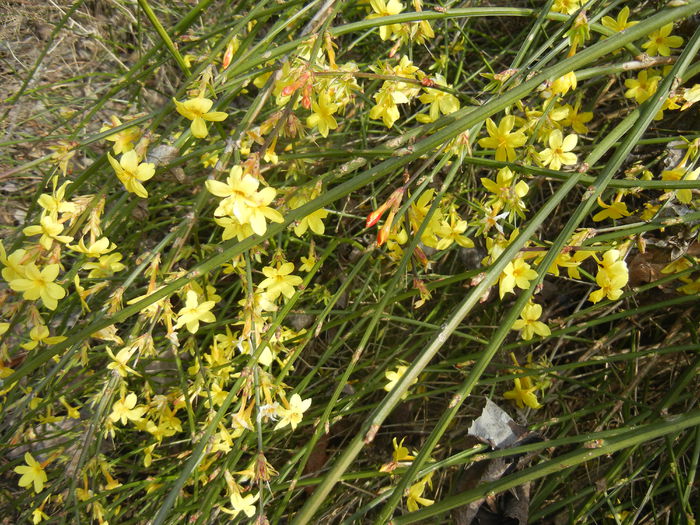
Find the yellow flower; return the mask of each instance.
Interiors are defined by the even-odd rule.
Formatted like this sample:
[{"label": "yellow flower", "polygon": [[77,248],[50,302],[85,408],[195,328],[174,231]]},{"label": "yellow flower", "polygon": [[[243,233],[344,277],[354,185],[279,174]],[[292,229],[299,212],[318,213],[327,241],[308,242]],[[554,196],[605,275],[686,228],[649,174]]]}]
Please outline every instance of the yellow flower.
[{"label": "yellow flower", "polygon": [[403,463],[405,464],[416,458],[409,454],[409,449],[403,446],[404,437],[399,444],[395,436],[392,441],[393,446],[392,461],[384,464],[379,468],[379,472],[384,472],[391,473]]},{"label": "yellow flower", "polygon": [[274,188],[266,187],[257,192],[260,181],[251,175],[244,175],[241,166],[234,166],[230,171],[226,183],[214,180],[208,180],[205,184],[209,192],[216,196],[223,198],[214,213],[216,217],[228,216],[236,219],[240,225],[248,224],[255,234],[262,235],[267,231],[266,219],[279,223],[285,221],[279,212],[268,206],[275,199],[276,193]]},{"label": "yellow flower", "polygon": [[[397,384],[400,379],[405,373],[408,369],[408,366],[398,365],[395,371],[391,371],[389,370],[385,371],[385,378],[390,381],[383,387],[386,392],[391,392]],[[402,394],[401,399],[405,399],[408,395],[408,390]],[[415,377],[411,384],[415,384],[419,378]]]},{"label": "yellow flower", "polygon": [[496,213],[505,207],[506,211],[511,215],[515,213],[522,216],[525,209],[525,205],[522,199],[529,191],[529,185],[524,181],[520,181],[516,182],[516,177],[508,167],[504,167],[498,171],[497,178],[495,182],[487,178],[481,178],[482,185],[490,192],[494,194],[493,196],[488,198],[486,202],[491,205],[496,209]]},{"label": "yellow flower", "polygon": [[501,300],[507,293],[513,292],[516,286],[522,289],[526,289],[530,286],[530,281],[537,277],[537,272],[532,269],[529,264],[525,262],[521,257],[514,261],[510,261],[501,274],[499,285],[499,292]]},{"label": "yellow flower", "polygon": [[[662,180],[697,180],[700,173],[700,168],[693,170],[687,169],[681,165],[675,169],[662,171],[661,176]],[[685,189],[674,190],[678,201],[684,204],[690,204],[692,197],[692,189]],[[666,190],[666,193],[670,192],[672,190]]]},{"label": "yellow flower", "polygon": [[407,508],[410,512],[414,512],[418,510],[420,505],[425,506],[429,506],[433,504],[434,500],[422,497],[428,480],[425,478],[420,481],[410,486],[407,492]]},{"label": "yellow flower", "polygon": [[35,508],[32,512],[32,521],[33,525],[38,525],[43,520],[48,520],[49,516],[42,510],[43,504],[42,507]]},{"label": "yellow flower", "polygon": [[115,273],[121,271],[127,267],[121,261],[123,255],[116,251],[114,253],[100,257],[97,262],[88,262],[83,265],[83,269],[91,270],[88,275],[88,278],[92,278],[101,279],[110,277]]},{"label": "yellow flower", "polygon": [[673,28],[673,23],[669,23],[648,35],[648,41],[642,44],[642,48],[646,49],[647,54],[650,56],[660,55],[661,56],[670,56],[671,52],[671,48],[677,48],[683,45],[683,38],[678,36],[669,36]]},{"label": "yellow flower", "polygon": [[29,263],[22,267],[25,276],[13,279],[9,283],[10,287],[15,291],[22,292],[24,300],[35,300],[41,298],[42,302],[48,309],[53,310],[56,308],[58,300],[63,298],[66,294],[65,289],[59,285],[53,282],[59,274],[59,264],[53,264],[47,265],[44,269],[40,270],[34,263]]},{"label": "yellow flower", "polygon": [[302,219],[294,226],[294,234],[300,237],[310,228],[312,232],[318,235],[322,235],[325,231],[325,227],[322,221],[328,216],[329,212],[322,208],[313,212]]},{"label": "yellow flower", "polygon": [[256,510],[254,503],[259,499],[259,493],[254,495],[249,494],[243,497],[238,490],[233,490],[230,496],[230,501],[233,508],[231,510],[221,507],[221,510],[234,517],[239,513],[242,512],[249,518],[254,517]]},{"label": "yellow flower", "polygon": [[[426,93],[420,96],[419,99],[423,104],[430,104],[429,116],[421,114],[417,116],[418,120],[422,122],[431,122],[437,120],[440,114],[447,115],[456,111],[460,108],[459,100],[453,95],[444,91],[425,87]],[[447,87],[447,83],[443,76],[435,74],[435,84]]]},{"label": "yellow flower", "polygon": [[600,288],[592,293],[589,298],[591,302],[596,303],[606,297],[610,300],[617,300],[622,294],[622,288],[628,283],[628,269],[626,263],[622,260],[619,250],[613,249],[605,252],[603,259],[599,264],[599,269],[596,278],[596,282]]},{"label": "yellow flower", "polygon": [[542,307],[538,304],[528,303],[523,309],[520,315],[521,319],[515,321],[512,327],[513,330],[522,330],[521,337],[525,340],[531,340],[534,334],[535,334],[545,337],[551,334],[549,327],[545,324],[539,321],[539,319],[542,313]]},{"label": "yellow flower", "polygon": [[19,466],[14,468],[14,472],[21,475],[18,485],[21,487],[27,487],[33,484],[34,492],[38,493],[42,491],[45,483],[47,482],[47,476],[42,465],[36,461],[30,453],[26,451],[24,458],[26,465]]},{"label": "yellow flower", "polygon": [[630,11],[629,7],[625,6],[618,14],[616,20],[609,16],[604,16],[601,20],[601,24],[605,27],[615,32],[620,32],[638,23],[637,21],[628,21]]},{"label": "yellow flower", "polygon": [[634,98],[637,103],[641,104],[653,95],[656,91],[661,77],[657,75],[654,70],[644,70],[639,72],[636,79],[625,79],[625,86],[628,88],[624,95],[627,98]]},{"label": "yellow flower", "polygon": [[312,271],[312,270],[315,265],[317,261],[316,256],[310,253],[308,257],[302,256],[301,259],[303,264],[298,268],[303,271],[308,272]]},{"label": "yellow flower", "polygon": [[59,336],[49,337],[50,333],[48,328],[44,325],[40,324],[31,329],[29,336],[30,336],[31,341],[21,345],[23,349],[31,350],[40,344],[47,344],[47,345],[60,343],[67,338],[63,336]]},{"label": "yellow flower", "polygon": [[571,152],[576,146],[578,138],[576,134],[570,134],[564,139],[560,130],[556,129],[550,133],[548,142],[550,146],[538,154],[544,166],[548,166],[553,170],[559,170],[562,165],[575,165],[577,162],[577,155]]},{"label": "yellow flower", "polygon": [[124,425],[129,421],[137,421],[141,420],[143,415],[146,411],[146,407],[135,407],[137,400],[137,396],[132,392],[114,403],[112,410],[109,416],[109,420],[115,423],[121,420],[121,424]]},{"label": "yellow flower", "polygon": [[580,112],[581,101],[579,100],[573,107],[568,104],[564,106],[568,111],[567,116],[560,121],[562,125],[571,127],[576,133],[583,134],[587,133],[589,130],[586,124],[593,119],[593,112]]},{"label": "yellow flower", "polygon": [[514,400],[519,408],[523,408],[527,406],[531,408],[536,409],[541,407],[534,392],[539,388],[536,386],[532,386],[524,387],[521,381],[521,378],[514,378],[514,389],[504,393],[504,398]]},{"label": "yellow flower", "polygon": [[295,292],[294,287],[299,285],[304,281],[301,277],[291,274],[294,269],[294,264],[290,262],[281,263],[276,268],[269,266],[263,268],[262,271],[266,278],[259,285],[260,289],[265,290],[265,294],[269,300],[275,300],[280,294],[288,299],[292,297]]},{"label": "yellow flower", "polygon": [[45,250],[50,250],[54,240],[64,244],[73,240],[72,236],[59,235],[64,230],[63,225],[50,215],[46,215],[40,218],[40,225],[35,225],[24,228],[23,233],[28,236],[41,235],[39,243]]},{"label": "yellow flower", "polygon": [[222,235],[222,240],[227,240],[235,237],[240,241],[254,234],[252,229],[249,224],[240,222],[234,217],[225,217],[221,218],[215,218],[215,223],[224,228]]},{"label": "yellow flower", "polygon": [[[129,151],[133,149],[133,142],[140,137],[141,133],[138,127],[134,126],[133,127],[129,127],[106,137],[106,140],[114,142],[113,151],[115,155]],[[103,125],[100,130],[100,133],[102,133],[122,125],[121,121],[118,117],[113,115],[111,118],[111,125]]]},{"label": "yellow flower", "polygon": [[408,98],[402,93],[384,87],[372,96],[377,104],[370,109],[369,117],[372,119],[377,119],[381,118],[384,124],[387,128],[391,128],[400,115],[398,108],[396,104],[408,102]]},{"label": "yellow flower", "polygon": [[307,126],[311,128],[317,127],[320,133],[324,138],[328,136],[329,130],[337,129],[338,125],[333,115],[339,108],[338,104],[331,103],[327,92],[322,92],[319,96],[317,101],[312,102],[312,109],[313,113],[307,117]]},{"label": "yellow flower", "polygon": [[173,98],[177,112],[186,118],[192,121],[190,128],[193,136],[197,138],[204,138],[208,136],[208,130],[205,121],[213,121],[217,122],[225,120],[228,115],[224,112],[209,112],[214,102],[206,98],[199,97],[180,102]]},{"label": "yellow flower", "polygon": [[214,314],[209,311],[215,306],[215,301],[204,301],[200,305],[197,294],[194,290],[189,290],[186,295],[186,301],[185,305],[178,313],[178,319],[174,329],[177,329],[185,325],[188,331],[193,334],[197,332],[200,322],[212,323],[216,321]]},{"label": "yellow flower", "polygon": [[112,360],[112,362],[107,365],[107,369],[114,370],[120,377],[126,377],[128,373],[132,373],[138,376],[141,376],[138,372],[126,365],[137,348],[134,346],[122,348],[115,356],[109,347],[106,347],[107,353]]},{"label": "yellow flower", "polygon": [[566,14],[572,14],[577,11],[580,7],[580,0],[554,0],[554,3],[552,4],[551,11]]},{"label": "yellow flower", "polygon": [[142,198],[148,198],[148,193],[141,183],[146,181],[153,177],[155,170],[155,164],[151,163],[140,163],[137,153],[133,150],[123,154],[119,161],[115,160],[108,152],[107,157],[117,176],[124,186],[126,190]]},{"label": "yellow flower", "polygon": [[116,249],[116,245],[110,242],[107,237],[102,237],[88,246],[85,245],[83,237],[80,239],[78,245],[69,245],[68,247],[73,250],[84,254],[88,257],[97,258],[110,252]]},{"label": "yellow flower", "polygon": [[74,213],[77,211],[77,207],[73,202],[64,202],[65,193],[67,186],[72,182],[66,182],[56,189],[55,184],[56,178],[54,178],[54,191],[52,195],[46,194],[41,194],[37,202],[37,203],[53,217],[56,218],[58,213]]},{"label": "yellow flower", "polygon": [[303,414],[310,406],[312,400],[310,398],[303,400],[301,398],[298,394],[293,394],[289,400],[289,408],[279,408],[278,412],[280,416],[280,420],[273,429],[277,430],[291,424],[292,429],[295,430],[297,426],[302,420]]},{"label": "yellow flower", "polygon": [[[370,19],[389,16],[398,14],[402,12],[405,6],[398,0],[390,0],[387,2],[384,0],[370,0],[370,5],[374,12],[366,17]],[[400,29],[400,24],[392,24],[380,26],[379,30],[381,40],[388,40],[394,32],[398,32]]]},{"label": "yellow flower", "polygon": [[618,219],[632,214],[628,211],[625,203],[621,201],[615,201],[608,205],[599,198],[598,199],[598,204],[604,209],[593,216],[593,220],[597,222],[605,220],[607,218]]},{"label": "yellow flower", "polygon": [[486,121],[487,130],[489,137],[480,139],[478,142],[481,147],[495,149],[495,160],[513,162],[516,158],[516,154],[515,149],[524,145],[527,140],[525,134],[521,131],[511,132],[515,124],[515,117],[510,114],[501,120],[498,126],[489,117]]},{"label": "yellow flower", "polygon": [[555,80],[551,84],[549,88],[549,92],[553,95],[564,95],[570,90],[575,90],[577,86],[577,79],[575,74],[576,73],[572,71]]},{"label": "yellow flower", "polygon": [[686,88],[683,93],[682,98],[687,102],[681,107],[681,111],[684,111],[690,107],[695,103],[700,101],[700,84],[695,84],[690,88]]},{"label": "yellow flower", "polygon": [[460,246],[466,248],[473,248],[474,244],[472,240],[462,234],[466,231],[468,225],[466,220],[462,220],[455,212],[450,215],[450,222],[442,221],[439,227],[435,230],[435,234],[440,238],[435,247],[438,251],[446,249],[456,242]]},{"label": "yellow flower", "polygon": [[0,242],[0,262],[6,266],[2,270],[2,278],[6,280],[9,284],[10,281],[24,277],[24,266],[29,262],[31,262],[31,257],[27,255],[27,250],[20,249],[13,252],[8,256],[5,255],[5,249]]}]

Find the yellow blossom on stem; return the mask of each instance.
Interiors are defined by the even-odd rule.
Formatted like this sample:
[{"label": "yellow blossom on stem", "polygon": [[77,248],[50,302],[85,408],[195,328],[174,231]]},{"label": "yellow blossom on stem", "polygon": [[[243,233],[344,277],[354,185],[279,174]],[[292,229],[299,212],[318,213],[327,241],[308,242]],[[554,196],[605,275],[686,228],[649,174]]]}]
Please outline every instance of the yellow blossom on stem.
[{"label": "yellow blossom on stem", "polygon": [[538,321],[542,313],[542,307],[538,304],[528,303],[523,309],[520,315],[521,319],[516,320],[511,328],[514,330],[522,330],[521,335],[522,339],[529,340],[536,334],[545,337],[551,334],[549,327],[545,323]]},{"label": "yellow blossom on stem", "polygon": [[89,246],[86,246],[83,238],[79,239],[78,245],[68,245],[69,248],[80,253],[84,254],[88,257],[97,258],[114,250],[117,246],[113,243],[111,243],[107,237],[103,237],[91,243]]},{"label": "yellow blossom on stem", "polygon": [[41,207],[53,217],[56,218],[59,213],[74,213],[77,211],[77,207],[74,203],[64,201],[65,194],[67,186],[72,183],[70,181],[63,183],[60,187],[56,188],[56,177],[54,177],[54,190],[52,195],[46,194],[41,194],[37,202]]},{"label": "yellow blossom on stem", "polygon": [[227,509],[223,507],[220,507],[222,511],[234,517],[242,512],[244,514],[249,518],[253,517],[256,512],[255,502],[259,499],[259,493],[254,495],[250,494],[242,497],[238,490],[234,490],[230,496],[230,501],[233,509]]},{"label": "yellow blossom on stem", "polygon": [[653,70],[643,70],[638,73],[637,78],[625,79],[625,86],[628,88],[624,95],[627,98],[634,98],[637,103],[641,104],[653,95],[656,91],[661,77]]},{"label": "yellow blossom on stem", "polygon": [[115,423],[120,420],[123,426],[129,421],[140,421],[146,411],[146,407],[136,407],[137,397],[135,393],[132,392],[116,401],[113,405],[112,411],[109,416],[109,420]]},{"label": "yellow blossom on stem", "polygon": [[580,0],[554,0],[553,5],[552,3],[551,11],[566,14],[572,14],[577,11],[580,7]]},{"label": "yellow blossom on stem", "polygon": [[[666,170],[662,171],[661,176],[662,180],[670,180],[674,181],[681,180],[697,180],[700,173],[700,167],[694,170],[688,169],[681,165],[673,170]],[[684,189],[675,190],[676,197],[678,201],[684,204],[690,204],[692,199],[692,190],[688,188],[682,188]],[[666,190],[667,193],[674,190]]]},{"label": "yellow blossom on stem", "polygon": [[[209,192],[222,199],[214,213],[216,217],[228,216],[237,220],[239,226],[248,224],[254,233],[262,236],[267,230],[266,219],[280,224],[284,219],[279,212],[268,206],[275,199],[276,193],[274,188],[266,187],[258,191],[260,180],[248,174],[244,175],[241,166],[234,166],[230,171],[226,183],[214,180],[207,180],[205,184]],[[235,226],[227,223],[230,227]]]},{"label": "yellow blossom on stem", "polygon": [[577,162],[577,155],[571,152],[576,146],[578,138],[577,134],[570,134],[563,138],[561,131],[556,129],[550,133],[548,142],[550,146],[538,154],[544,166],[548,166],[551,170],[559,170],[562,165],[575,165]]},{"label": "yellow blossom on stem", "polygon": [[[320,208],[298,221],[294,227],[294,232],[299,238],[310,229],[315,235],[323,235],[325,231],[325,226],[322,220],[326,219],[329,214],[328,209]],[[302,198],[290,203],[291,208],[295,209],[308,202],[307,200]],[[311,198],[313,198],[318,195],[312,195]]]},{"label": "yellow blossom on stem", "polygon": [[549,93],[552,95],[565,95],[568,91],[576,89],[577,85],[577,80],[575,72],[572,71],[558,78],[552,82],[549,88]]},{"label": "yellow blossom on stem", "polygon": [[[430,88],[425,88],[427,92],[419,97],[420,102],[424,104],[430,104],[429,115],[419,114],[416,118],[421,122],[432,122],[438,119],[440,114],[447,115],[456,111],[460,108],[459,100],[453,95],[444,91]],[[446,79],[441,75],[435,74],[434,84],[447,87]]]},{"label": "yellow blossom on stem", "polygon": [[227,240],[235,237],[240,241],[254,234],[254,233],[251,227],[248,223],[241,223],[234,217],[214,218],[216,224],[224,228],[222,235],[222,240],[226,241]]},{"label": "yellow blossom on stem", "polygon": [[604,209],[593,216],[593,220],[597,222],[603,221],[607,218],[616,219],[631,215],[631,213],[627,209],[626,203],[617,200],[608,205],[598,197],[597,203]]},{"label": "yellow blossom on stem", "polygon": [[8,282],[10,286],[14,291],[23,292],[24,300],[35,300],[41,298],[42,302],[48,309],[53,310],[56,308],[58,300],[63,298],[66,294],[65,289],[54,282],[59,272],[59,264],[51,264],[40,270],[34,263],[29,263],[22,267],[23,273],[23,277],[18,277]]},{"label": "yellow blossom on stem", "polygon": [[384,464],[379,468],[379,472],[384,472],[388,473],[392,472],[402,464],[406,464],[416,458],[409,454],[409,449],[403,446],[405,439],[404,437],[399,444],[395,436],[392,441],[393,446],[392,461]]},{"label": "yellow blossom on stem", "polygon": [[266,278],[259,284],[259,288],[265,291],[266,296],[271,300],[275,300],[280,294],[288,299],[292,297],[295,292],[294,287],[299,285],[304,281],[301,277],[291,274],[294,270],[294,264],[290,262],[285,262],[275,267],[268,266],[261,269]]},{"label": "yellow blossom on stem", "polygon": [[324,138],[328,136],[329,130],[337,129],[338,125],[333,115],[339,108],[339,104],[331,103],[330,98],[327,92],[323,92],[318,97],[317,101],[312,101],[311,108],[313,113],[307,117],[307,127],[312,128],[317,127],[320,133]]},{"label": "yellow blossom on stem", "polygon": [[32,511],[32,521],[33,525],[38,525],[43,520],[48,520],[49,516],[43,511],[43,503],[42,506],[37,508]]},{"label": "yellow blossom on stem", "polygon": [[[398,365],[395,371],[389,370],[385,371],[385,378],[390,381],[383,387],[385,391],[391,392],[408,369],[408,366],[402,365]],[[405,399],[408,395],[408,390],[402,394],[401,399]],[[415,384],[419,378],[415,377],[411,384]]]},{"label": "yellow blossom on stem", "polygon": [[424,497],[423,496],[428,479],[424,478],[422,480],[410,486],[407,492],[407,498],[406,505],[409,512],[414,512],[418,510],[420,506],[431,506],[435,501]]},{"label": "yellow blossom on stem", "polygon": [[60,343],[67,338],[63,336],[58,336],[50,337],[50,333],[48,328],[44,325],[40,324],[31,329],[29,334],[31,341],[21,345],[23,349],[31,350],[40,344],[46,344],[48,345]]},{"label": "yellow blossom on stem", "polygon": [[106,351],[112,361],[112,362],[107,365],[107,369],[114,370],[120,377],[126,377],[130,373],[140,376],[138,372],[128,366],[128,362],[133,354],[136,350],[136,346],[130,346],[121,349],[115,356],[109,347],[106,347]]},{"label": "yellow blossom on stem", "polygon": [[376,103],[370,110],[369,117],[372,119],[381,119],[387,128],[391,128],[400,115],[398,108],[396,104],[408,102],[408,98],[403,93],[385,88],[383,88],[373,95]]},{"label": "yellow blossom on stem", "polygon": [[522,289],[526,289],[530,286],[530,281],[537,277],[537,272],[531,268],[531,266],[520,257],[508,263],[501,274],[499,281],[499,294],[501,299],[508,293],[513,292],[516,286]]},{"label": "yellow blossom on stem", "polygon": [[194,290],[189,290],[186,295],[186,300],[185,305],[178,313],[177,322],[173,329],[177,329],[182,326],[186,326],[187,330],[193,334],[197,332],[199,327],[200,322],[207,323],[216,322],[214,314],[210,311],[215,305],[215,301],[205,301],[199,304],[199,299],[197,294]]},{"label": "yellow blossom on stem", "polygon": [[486,178],[481,178],[481,184],[494,195],[489,197],[486,202],[496,208],[496,213],[505,208],[509,215],[517,214],[524,217],[525,203],[521,200],[529,191],[529,185],[524,181],[517,181],[515,174],[507,167],[499,169],[496,181]]},{"label": "yellow blossom on stem", "polygon": [[289,398],[288,408],[280,408],[278,411],[281,418],[273,429],[277,430],[289,425],[295,430],[297,426],[302,420],[304,412],[309,408],[312,400],[310,398],[302,400],[299,394],[294,394]]},{"label": "yellow blossom on stem", "polygon": [[496,149],[495,160],[513,162],[516,158],[515,148],[521,147],[526,143],[527,139],[525,135],[522,131],[511,132],[515,124],[515,116],[509,115],[500,120],[498,127],[489,117],[486,121],[486,126],[489,137],[480,139],[478,142],[481,147],[485,148]]},{"label": "yellow blossom on stem", "polygon": [[302,256],[301,259],[303,264],[300,266],[300,270],[307,272],[311,272],[317,261],[317,256],[316,258],[314,243],[312,242],[309,249],[308,257]]},{"label": "yellow blossom on stem", "polygon": [[671,48],[677,48],[682,46],[683,42],[683,37],[669,35],[673,29],[673,23],[670,23],[649,34],[647,42],[643,43],[642,46],[646,51],[649,56],[654,56],[658,55],[663,56],[670,56],[671,52]]},{"label": "yellow blossom on stem", "polygon": [[622,288],[628,283],[628,269],[626,264],[621,258],[621,254],[619,250],[613,249],[605,252],[603,259],[599,264],[599,269],[596,278],[596,282],[600,288],[592,293],[589,298],[591,302],[596,303],[606,297],[610,300],[617,300],[622,294]]},{"label": "yellow blossom on stem", "polygon": [[625,6],[618,14],[615,20],[609,16],[604,16],[601,20],[601,24],[612,31],[616,32],[620,32],[638,23],[637,21],[628,21],[630,11],[629,7]]},{"label": "yellow blossom on stem", "polygon": [[126,190],[142,198],[148,198],[148,192],[141,183],[146,181],[152,178],[155,172],[155,164],[151,163],[139,163],[139,157],[134,149],[123,154],[119,161],[114,158],[108,153],[107,157],[117,176],[124,186]]},{"label": "yellow blossom on stem", "polygon": [[73,237],[64,235],[60,235],[64,228],[62,224],[57,221],[52,215],[44,215],[40,220],[40,225],[34,225],[24,228],[23,233],[28,236],[41,235],[39,242],[42,247],[46,250],[50,250],[54,240],[64,244],[72,241]]},{"label": "yellow blossom on stem", "polygon": [[[370,6],[374,12],[366,17],[370,19],[395,15],[401,13],[404,9],[404,5],[398,0],[370,0]],[[379,26],[380,39],[387,40],[391,37],[392,33],[400,31],[400,24],[392,24],[388,25]]]},{"label": "yellow blossom on stem", "polygon": [[190,128],[193,136],[197,138],[204,138],[208,136],[208,130],[205,121],[213,121],[217,122],[225,120],[229,114],[222,112],[211,112],[209,111],[213,105],[213,101],[207,98],[197,97],[181,102],[173,98],[177,112],[186,118],[192,121]]},{"label": "yellow blossom on stem", "polygon": [[474,244],[472,240],[462,234],[467,230],[467,221],[460,218],[456,213],[451,213],[449,221],[442,221],[440,225],[435,231],[436,235],[440,238],[436,246],[437,251],[446,249],[455,243],[464,248],[473,248]]},{"label": "yellow blossom on stem", "polygon": [[573,106],[568,104],[564,106],[568,111],[567,116],[561,120],[561,125],[571,127],[577,134],[586,134],[589,130],[586,124],[593,119],[593,112],[580,112],[581,101],[580,100]]},{"label": "yellow blossom on stem", "polygon": [[[133,149],[133,142],[140,137],[141,133],[138,127],[132,126],[110,135],[106,137],[106,140],[114,142],[113,151],[115,155],[129,151]],[[117,127],[122,126],[121,120],[116,116],[112,114],[111,119],[111,124],[103,125],[100,130],[100,134]]]},{"label": "yellow blossom on stem", "polygon": [[682,98],[686,101],[681,108],[681,111],[684,111],[690,107],[695,103],[700,101],[700,84],[696,84],[689,88],[684,90]]},{"label": "yellow blossom on stem", "polygon": [[534,409],[540,408],[542,406],[538,401],[535,392],[538,388],[537,386],[524,387],[521,381],[521,378],[514,378],[514,389],[504,393],[504,398],[514,400],[519,408],[524,408],[524,406]]},{"label": "yellow blossom on stem", "polygon": [[40,463],[36,461],[30,453],[26,451],[24,458],[26,465],[19,466],[14,468],[14,472],[21,475],[21,477],[18,483],[20,487],[28,487],[33,485],[34,490],[37,494],[43,490],[44,485],[48,479],[43,467]]},{"label": "yellow blossom on stem", "polygon": [[90,270],[87,278],[94,278],[98,279],[111,277],[115,273],[121,271],[127,267],[121,262],[122,254],[116,252],[100,257],[97,262],[88,262],[83,265],[83,269]]}]

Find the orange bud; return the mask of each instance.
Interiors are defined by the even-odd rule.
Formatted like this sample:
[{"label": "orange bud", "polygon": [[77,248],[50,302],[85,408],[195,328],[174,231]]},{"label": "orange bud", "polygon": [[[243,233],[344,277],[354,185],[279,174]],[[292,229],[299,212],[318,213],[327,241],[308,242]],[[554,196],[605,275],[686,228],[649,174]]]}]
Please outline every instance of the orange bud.
[{"label": "orange bud", "polygon": [[367,216],[366,223],[367,228],[374,226],[379,221],[381,217],[388,208],[390,204],[388,201],[383,204],[376,210],[372,212]]},{"label": "orange bud", "polygon": [[394,218],[398,210],[400,201],[393,204],[390,212],[386,220],[386,221],[380,229],[377,236],[377,245],[380,246],[384,244],[387,240],[391,232],[392,227]]},{"label": "orange bud", "polygon": [[[403,195],[405,191],[405,187],[403,186],[393,192],[387,200],[378,208],[367,216],[366,223],[366,227],[374,226],[380,219],[386,210],[390,207],[392,207],[392,219],[398,208],[398,207],[402,200]],[[391,222],[390,218],[387,222]]]},{"label": "orange bud", "polygon": [[381,246],[387,241],[390,234],[393,219],[391,215],[383,225],[378,232],[377,237],[377,246]]},{"label": "orange bud", "polygon": [[281,96],[288,96],[292,94],[299,86],[299,82],[295,82],[291,84],[282,89],[281,94]]},{"label": "orange bud", "polygon": [[231,60],[233,56],[234,51],[233,47],[233,41],[231,41],[227,46],[223,57],[222,64],[222,69],[224,70],[228,68],[231,62]]}]

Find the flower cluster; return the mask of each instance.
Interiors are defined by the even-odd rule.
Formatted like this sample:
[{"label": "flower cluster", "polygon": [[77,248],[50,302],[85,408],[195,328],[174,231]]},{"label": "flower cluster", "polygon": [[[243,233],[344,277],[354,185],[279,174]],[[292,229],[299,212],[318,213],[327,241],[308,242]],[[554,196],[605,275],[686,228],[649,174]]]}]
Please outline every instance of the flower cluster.
[{"label": "flower cluster", "polygon": [[276,196],[276,190],[268,185],[259,191],[260,180],[253,176],[243,171],[242,167],[237,165],[231,168],[226,183],[211,179],[206,181],[207,190],[212,194],[223,199],[219,203],[214,213],[217,224],[225,228],[222,234],[223,241],[236,237],[240,241],[253,234],[263,235],[267,230],[267,220],[272,222],[281,223],[284,219],[280,213],[269,206]]}]

